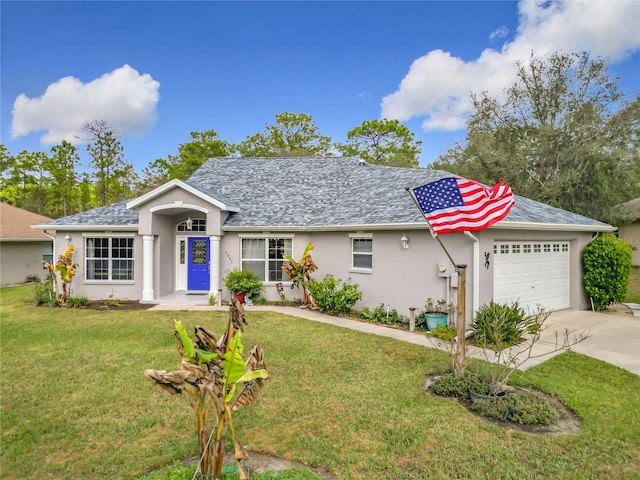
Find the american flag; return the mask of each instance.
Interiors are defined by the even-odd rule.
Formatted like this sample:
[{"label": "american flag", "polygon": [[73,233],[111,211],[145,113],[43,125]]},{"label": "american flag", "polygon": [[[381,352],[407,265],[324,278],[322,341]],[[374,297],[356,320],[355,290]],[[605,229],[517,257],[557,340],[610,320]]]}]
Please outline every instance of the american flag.
[{"label": "american flag", "polygon": [[510,187],[506,185],[501,181],[492,188],[488,188],[481,184],[472,180],[460,177],[452,177],[439,180],[417,187],[410,189],[416,201],[435,234],[439,234],[466,231],[476,231],[486,229],[506,216],[509,212],[514,203],[514,195]]}]

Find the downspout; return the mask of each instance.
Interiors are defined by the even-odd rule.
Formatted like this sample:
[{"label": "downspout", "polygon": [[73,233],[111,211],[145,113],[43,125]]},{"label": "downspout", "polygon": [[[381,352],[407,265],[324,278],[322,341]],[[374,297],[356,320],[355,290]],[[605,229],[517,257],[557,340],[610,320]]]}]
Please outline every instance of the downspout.
[{"label": "downspout", "polygon": [[[52,239],[52,263],[55,264],[56,256],[56,236],[54,235],[49,234],[46,230],[43,230],[43,233]],[[55,287],[53,287],[51,291],[55,293]],[[54,276],[54,282],[58,282],[57,281]]]},{"label": "downspout", "polygon": [[43,230],[43,233],[52,239],[52,246],[53,260],[55,260],[56,256],[56,239],[55,235],[53,235],[49,234],[46,230]]},{"label": "downspout", "polygon": [[472,310],[472,314],[471,316],[472,320],[479,307],[479,260],[480,256],[479,245],[479,239],[472,234],[468,230],[463,233],[473,240],[474,243],[473,248],[473,291]]}]

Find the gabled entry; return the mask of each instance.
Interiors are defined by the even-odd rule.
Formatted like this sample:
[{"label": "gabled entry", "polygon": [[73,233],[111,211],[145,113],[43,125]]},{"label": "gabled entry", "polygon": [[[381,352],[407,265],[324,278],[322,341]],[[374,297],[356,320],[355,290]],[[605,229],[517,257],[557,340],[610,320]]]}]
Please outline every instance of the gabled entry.
[{"label": "gabled entry", "polygon": [[210,279],[209,266],[210,258],[209,239],[206,237],[188,237],[187,260],[187,290],[209,290],[210,286]]}]

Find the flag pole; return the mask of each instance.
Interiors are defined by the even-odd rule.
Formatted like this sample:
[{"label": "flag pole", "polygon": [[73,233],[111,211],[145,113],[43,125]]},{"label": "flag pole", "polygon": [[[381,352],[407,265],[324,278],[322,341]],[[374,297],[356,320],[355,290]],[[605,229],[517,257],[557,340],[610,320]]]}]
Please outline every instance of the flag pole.
[{"label": "flag pole", "polygon": [[[453,362],[454,373],[456,376],[464,373],[466,366],[466,347],[465,343],[466,337],[466,271],[467,265],[457,265],[440,239],[437,233],[435,233],[426,216],[423,211],[423,217],[427,224],[432,235],[438,242],[450,261],[459,277],[458,292],[458,303],[456,325],[457,334],[455,358]],[[410,188],[406,188],[407,193],[410,195],[418,209],[422,212],[421,208]]]},{"label": "flag pole", "polygon": [[[428,220],[423,213],[423,217],[427,224],[432,235],[432,237],[436,239],[447,256],[449,260],[456,270],[457,273],[459,273],[458,265],[457,265],[444,245],[441,240],[437,233],[434,232]],[[422,212],[421,208],[415,197],[408,186],[406,190],[414,202],[417,208]]]}]

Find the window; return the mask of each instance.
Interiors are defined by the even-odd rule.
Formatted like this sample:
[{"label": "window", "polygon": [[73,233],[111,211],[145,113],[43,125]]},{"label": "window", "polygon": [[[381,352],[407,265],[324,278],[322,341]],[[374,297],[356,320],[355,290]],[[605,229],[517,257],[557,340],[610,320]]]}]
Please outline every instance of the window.
[{"label": "window", "polygon": [[509,245],[501,244],[500,247],[500,253],[503,254],[508,254],[509,252]]},{"label": "window", "polygon": [[133,280],[134,257],[133,254],[133,237],[85,237],[85,259],[86,265],[85,272],[86,280],[123,281],[129,281]]},{"label": "window", "polygon": [[352,268],[361,269],[365,269],[372,270],[372,262],[373,254],[372,250],[373,240],[372,238],[352,238]]},{"label": "window", "polygon": [[526,253],[531,253],[531,244],[524,244],[523,247],[523,252]]},{"label": "window", "polygon": [[278,282],[289,279],[282,270],[282,266],[284,263],[283,255],[292,256],[292,238],[242,238],[241,243],[241,269],[256,273],[262,282]]},{"label": "window", "polygon": [[177,232],[206,232],[206,219],[202,218],[195,218],[193,219],[189,218],[177,224],[176,228]]},{"label": "window", "polygon": [[520,246],[519,244],[516,244],[512,245],[512,253],[517,254],[521,253],[520,252]]}]

